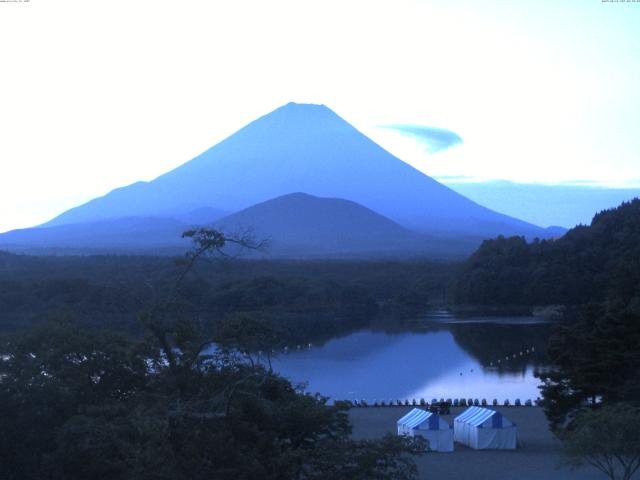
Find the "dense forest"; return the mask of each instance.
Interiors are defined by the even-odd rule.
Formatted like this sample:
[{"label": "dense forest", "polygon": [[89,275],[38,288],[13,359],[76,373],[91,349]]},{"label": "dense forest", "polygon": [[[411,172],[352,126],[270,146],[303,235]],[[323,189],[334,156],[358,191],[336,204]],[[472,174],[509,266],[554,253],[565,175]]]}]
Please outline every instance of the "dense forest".
[{"label": "dense forest", "polygon": [[[3,256],[5,274],[12,269],[16,275],[2,280],[15,288],[4,299],[17,310],[33,315],[57,305],[81,312],[74,320],[54,312],[49,320],[0,334],[0,347],[0,479],[76,479],[234,479],[414,479],[418,471],[410,455],[424,453],[425,443],[390,435],[378,440],[352,440],[344,403],[329,406],[325,397],[307,394],[252,357],[255,351],[281,344],[288,334],[287,325],[278,320],[283,311],[343,311],[350,318],[350,309],[366,300],[355,290],[332,288],[329,279],[315,278],[316,286],[306,288],[304,279],[297,285],[269,278],[224,280],[216,289],[216,296],[202,302],[202,295],[210,286],[202,277],[214,266],[205,262],[204,254],[225,243],[225,238],[213,230],[194,232],[194,248],[177,264],[162,263],[160,271],[149,279],[146,262],[139,259],[40,259]],[[117,328],[91,320],[91,308],[98,312],[118,303],[121,296],[127,299],[124,312],[135,313],[137,328]],[[221,315],[210,323],[198,313],[202,306]],[[105,286],[104,274],[116,286],[111,291]],[[137,294],[146,291],[147,296],[136,306]],[[73,267],[77,278],[58,268]]]},{"label": "dense forest", "polygon": [[[326,398],[305,394],[264,365],[244,362],[242,352],[251,342],[271,339],[271,333],[253,330],[251,336],[237,336],[232,324],[207,338],[194,322],[187,319],[148,323],[144,336],[136,340],[120,333],[91,329],[63,319],[46,322],[27,330],[0,336],[0,421],[3,433],[0,437],[0,478],[7,480],[76,479],[114,480],[281,479],[414,479],[417,470],[408,453],[423,453],[424,444],[393,436],[374,441],[351,440],[345,405],[326,405]],[[224,347],[215,355],[205,354],[201,346],[213,339]]]},{"label": "dense forest", "polygon": [[[367,326],[381,317],[400,317],[414,315],[422,311],[431,303],[442,303],[455,270],[451,264],[425,261],[316,261],[256,260],[237,258],[201,258],[181,285],[178,294],[181,314],[193,317],[210,324],[235,314],[250,314],[274,322],[287,331],[291,342],[314,341]],[[37,257],[0,252],[0,331],[16,330],[55,315],[64,315],[90,326],[122,330],[133,333],[142,331],[137,313],[148,308],[168,288],[181,270],[181,258],[134,256],[59,256]]]},{"label": "dense forest", "polygon": [[484,305],[579,305],[591,302],[600,302],[613,297],[628,301],[636,294],[640,283],[640,200],[636,199],[618,207],[595,215],[590,226],[577,226],[562,237],[554,240],[539,240],[529,243],[522,237],[505,237],[484,241],[480,248],[462,265],[453,290],[453,301],[457,304]]}]

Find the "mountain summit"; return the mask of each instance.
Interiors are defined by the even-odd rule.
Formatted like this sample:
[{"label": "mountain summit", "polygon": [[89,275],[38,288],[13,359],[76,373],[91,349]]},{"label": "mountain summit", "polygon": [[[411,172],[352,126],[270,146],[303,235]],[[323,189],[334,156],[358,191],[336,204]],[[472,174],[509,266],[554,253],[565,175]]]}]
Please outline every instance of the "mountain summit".
[{"label": "mountain summit", "polygon": [[248,227],[257,238],[269,239],[269,251],[270,255],[305,256],[341,256],[346,257],[369,256],[405,256],[428,255],[442,257],[459,257],[474,250],[469,241],[446,241],[413,232],[375,212],[349,200],[330,198],[321,198],[302,193],[293,193],[263,202],[226,217],[216,222],[215,226],[226,232],[243,231]]},{"label": "mountain summit", "polygon": [[544,229],[490,210],[449,189],[386,151],[325,106],[289,103],[258,119],[190,161],[150,182],[139,182],[119,189],[66,212],[43,226],[50,226],[103,220],[127,216],[162,217],[176,218],[201,206],[228,212],[236,212],[269,199],[295,192],[304,192],[314,196],[347,199],[356,202],[408,228],[425,233],[484,237],[513,234],[545,237]]}]

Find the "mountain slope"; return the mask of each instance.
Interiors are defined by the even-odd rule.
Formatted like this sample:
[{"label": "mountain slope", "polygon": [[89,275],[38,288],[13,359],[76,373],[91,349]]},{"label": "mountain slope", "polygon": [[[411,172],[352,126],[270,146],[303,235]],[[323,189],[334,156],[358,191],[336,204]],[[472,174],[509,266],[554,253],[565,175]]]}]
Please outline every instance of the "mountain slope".
[{"label": "mountain slope", "polygon": [[124,217],[116,219],[110,219],[54,226],[15,230],[0,235],[0,247],[9,250],[30,253],[98,253],[111,252],[130,253],[134,252],[157,253],[183,251],[189,248],[189,242],[181,238],[181,233],[190,228],[188,224],[174,219],[151,217]]},{"label": "mountain slope", "polygon": [[178,214],[205,205],[226,211],[237,211],[268,199],[294,192],[303,191],[312,195],[352,200],[410,228],[432,233],[446,233],[488,236],[517,234],[545,237],[544,230],[522,221],[494,212],[475,203],[449,189],[390,154],[361,133],[325,106],[290,103],[258,119],[192,160],[150,182],[140,182],[113,191],[107,195],[70,210],[49,222],[49,226],[126,216],[153,216],[174,217]]}]

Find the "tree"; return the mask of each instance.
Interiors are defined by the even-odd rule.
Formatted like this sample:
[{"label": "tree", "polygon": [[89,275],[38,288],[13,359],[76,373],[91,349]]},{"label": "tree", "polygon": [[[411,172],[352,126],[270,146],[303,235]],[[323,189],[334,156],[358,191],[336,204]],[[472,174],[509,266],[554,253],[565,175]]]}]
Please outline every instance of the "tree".
[{"label": "tree", "polygon": [[453,288],[453,295],[455,303],[475,305],[582,305],[592,302],[602,302],[615,299],[627,303],[637,294],[640,283],[640,199],[635,199],[614,209],[601,212],[595,215],[590,226],[579,225],[558,239],[528,242],[523,237],[499,238],[484,241],[477,251],[462,264]]},{"label": "tree", "polygon": [[66,318],[53,320],[24,332],[6,336],[0,340],[0,424],[2,428],[0,439],[0,478],[9,479],[39,478],[46,458],[56,447],[56,434],[69,419],[86,407],[114,402],[125,403],[144,387],[147,368],[145,361],[146,355],[142,349],[133,349],[127,337],[111,332],[90,332]]},{"label": "tree", "polygon": [[236,314],[217,322],[216,329],[213,339],[218,347],[227,352],[239,352],[244,359],[248,360],[251,366],[255,366],[260,356],[266,357],[269,370],[271,371],[272,350],[286,345],[287,333],[284,329],[276,327],[266,320],[258,319],[246,314]]},{"label": "tree", "polygon": [[386,479],[403,480],[410,480],[415,478],[417,474],[416,465],[407,453],[418,455],[425,453],[427,449],[426,440],[422,437],[401,437],[388,434],[381,439],[375,441],[369,440],[334,442],[329,443],[321,456],[319,464],[314,466],[315,470],[306,473],[304,479],[323,480],[329,478],[333,480],[382,480]]},{"label": "tree", "polygon": [[[345,404],[329,405],[326,398],[307,394],[250,357],[253,350],[278,339],[271,327],[249,317],[235,317],[212,333],[181,312],[177,292],[198,258],[209,252],[220,252],[228,240],[219,231],[199,230],[184,234],[195,239],[195,249],[186,256],[183,268],[165,295],[140,316],[148,334],[137,340],[103,331],[92,331],[67,321],[51,322],[26,332],[18,332],[0,340],[0,419],[4,434],[0,438],[0,479],[97,480],[219,480],[284,479],[305,480],[325,478],[347,479],[360,478],[408,480],[416,476],[416,467],[408,454],[424,451],[419,444],[392,437],[377,441],[356,441],[351,438]],[[207,349],[218,338],[225,351],[220,356]]]},{"label": "tree", "polygon": [[582,412],[578,415],[571,430],[566,431],[562,436],[565,458],[570,465],[576,467],[586,464],[593,466],[605,474],[612,480],[630,480],[640,466],[640,409],[632,405],[616,404]]},{"label": "tree", "polygon": [[617,402],[640,403],[640,352],[637,347],[640,342],[640,303],[636,300],[628,304],[613,302],[602,305],[591,305],[576,311],[561,324],[557,326],[549,344],[548,352],[553,369],[537,373],[544,383],[541,389],[543,397],[542,403],[553,430],[562,430],[579,411],[598,402],[609,404]]}]

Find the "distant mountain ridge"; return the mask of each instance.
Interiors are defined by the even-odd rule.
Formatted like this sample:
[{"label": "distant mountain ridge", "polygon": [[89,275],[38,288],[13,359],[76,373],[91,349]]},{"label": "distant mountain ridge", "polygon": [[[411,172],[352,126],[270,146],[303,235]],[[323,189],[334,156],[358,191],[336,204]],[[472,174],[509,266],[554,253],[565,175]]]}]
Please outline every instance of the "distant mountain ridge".
[{"label": "distant mountain ridge", "polygon": [[352,200],[414,230],[488,236],[517,234],[546,237],[544,229],[490,210],[467,199],[415,169],[383,149],[325,106],[290,103],[256,120],[192,160],[150,182],[140,182],[121,188],[62,214],[45,225],[50,226],[124,216],[150,216],[173,217],[182,212],[206,205],[225,211],[234,212],[266,200],[294,192],[304,192],[315,196]]},{"label": "distant mountain ridge", "polygon": [[400,257],[423,256],[446,258],[461,258],[471,253],[477,245],[479,238],[446,239],[419,234],[403,227],[389,219],[354,202],[341,199],[315,197],[304,193],[294,193],[265,201],[220,219],[208,215],[217,215],[218,211],[206,209],[194,212],[191,218],[203,221],[187,224],[183,220],[155,217],[127,217],[12,231],[0,236],[0,248],[28,253],[65,254],[112,252],[117,253],[143,253],[168,254],[182,253],[190,247],[189,241],[180,237],[183,232],[195,226],[206,226],[219,229],[232,236],[237,233],[243,234],[249,231],[258,240],[268,240],[269,247],[266,253],[243,252],[247,254],[274,258],[287,257],[337,257],[354,258],[388,256]]},{"label": "distant mountain ridge", "polygon": [[501,234],[545,238],[562,233],[553,229],[547,230],[485,208],[446,187],[387,152],[325,106],[290,103],[256,120],[192,160],[150,182],[140,182],[114,190],[106,195],[69,210],[37,228],[17,230],[0,235],[0,247],[18,251],[57,252],[96,251],[113,252],[173,252],[186,246],[179,233],[193,225],[219,225],[225,228],[254,227],[261,233],[274,238],[274,254],[289,255],[395,255],[458,256],[469,253],[485,238]]},{"label": "distant mountain ridge", "polygon": [[122,217],[115,219],[108,219],[46,227],[14,230],[0,235],[0,248],[24,253],[47,254],[61,254],[112,253],[174,253],[186,250],[190,244],[180,236],[190,226],[176,219],[155,217]]}]

